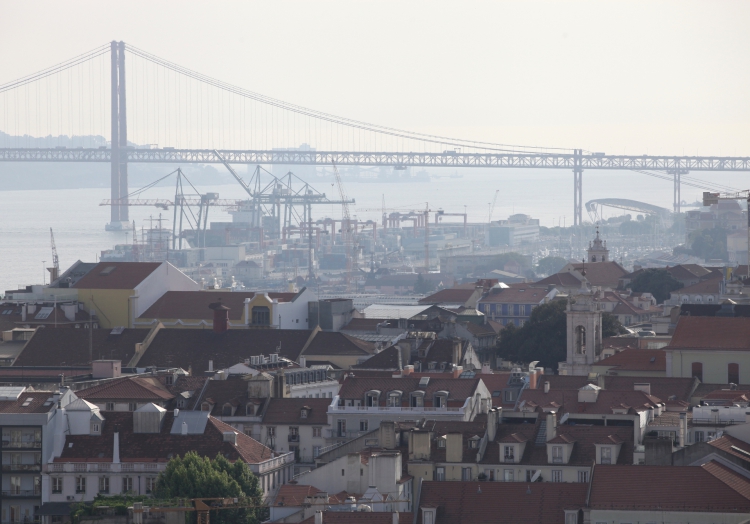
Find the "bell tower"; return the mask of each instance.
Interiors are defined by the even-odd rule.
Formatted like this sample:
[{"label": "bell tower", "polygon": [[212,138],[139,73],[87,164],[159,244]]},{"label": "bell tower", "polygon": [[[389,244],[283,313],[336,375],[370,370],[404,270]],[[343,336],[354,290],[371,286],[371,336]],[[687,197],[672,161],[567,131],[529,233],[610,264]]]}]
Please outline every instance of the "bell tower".
[{"label": "bell tower", "polygon": [[588,263],[606,262],[609,261],[609,251],[606,245],[606,241],[601,241],[599,231],[599,227],[597,224],[596,231],[596,236],[594,240],[590,242],[588,250]]},{"label": "bell tower", "polygon": [[559,373],[567,375],[588,375],[591,370],[591,365],[599,360],[602,344],[602,311],[598,291],[593,291],[588,288],[586,279],[584,280],[579,293],[571,297],[566,310],[566,350],[566,362],[559,364]]}]

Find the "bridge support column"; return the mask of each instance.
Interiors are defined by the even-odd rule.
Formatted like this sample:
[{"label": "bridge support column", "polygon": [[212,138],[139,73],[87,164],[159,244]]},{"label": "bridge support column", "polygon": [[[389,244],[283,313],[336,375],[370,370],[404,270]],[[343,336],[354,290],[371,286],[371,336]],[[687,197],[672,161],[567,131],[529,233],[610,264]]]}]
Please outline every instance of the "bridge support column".
[{"label": "bridge support column", "polygon": [[689,172],[688,170],[677,167],[677,168],[671,170],[667,170],[667,173],[673,175],[673,211],[676,215],[681,212],[681,175]]},{"label": "bridge support column", "polygon": [[[120,197],[119,156],[119,105],[118,100],[119,96],[118,91],[118,43],[112,40],[111,45],[111,155],[111,199],[116,202]],[[120,217],[120,205],[111,205],[111,218],[110,222],[106,227],[107,230],[112,230],[119,229]]]},{"label": "bridge support column", "polygon": [[119,138],[120,142],[119,185],[120,199],[124,201],[124,205],[120,206],[120,221],[125,223],[125,228],[129,222],[129,208],[127,204],[127,197],[129,193],[128,184],[127,149],[128,148],[127,129],[126,92],[125,69],[125,42],[119,41],[119,55],[118,59],[119,67],[119,88],[118,92],[119,108]]},{"label": "bridge support column", "polygon": [[582,176],[583,172],[582,165],[582,150],[578,149],[574,149],[574,167],[573,171],[574,175],[574,218],[573,225],[579,228],[582,224]]}]

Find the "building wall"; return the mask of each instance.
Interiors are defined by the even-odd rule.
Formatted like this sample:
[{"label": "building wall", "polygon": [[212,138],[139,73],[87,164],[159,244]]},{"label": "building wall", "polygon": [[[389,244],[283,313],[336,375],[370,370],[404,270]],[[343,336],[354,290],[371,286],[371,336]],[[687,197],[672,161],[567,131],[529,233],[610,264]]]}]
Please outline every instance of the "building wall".
[{"label": "building wall", "polygon": [[134,303],[131,311],[132,319],[138,318],[164,294],[168,291],[199,291],[201,286],[168,262],[163,262],[160,266],[136,286],[135,290],[138,298],[133,300]]},{"label": "building wall", "polygon": [[671,523],[688,522],[692,524],[714,524],[719,522],[723,524],[737,524],[747,522],[747,513],[696,512],[653,510],[632,511],[624,510],[609,510],[591,509],[590,514],[590,520],[591,524],[607,523],[656,522]]},{"label": "building wall", "polygon": [[733,363],[739,364],[739,382],[745,384],[750,383],[750,352],[738,351],[700,350],[665,350],[667,354],[667,376],[678,377],[692,377],[692,362],[702,362],[703,370],[702,382],[706,383],[723,384],[728,384],[728,364]]},{"label": "building wall", "polygon": [[79,301],[85,305],[85,309],[89,312],[93,311],[98,318],[100,328],[110,329],[119,326],[130,327],[130,302],[129,297],[134,296],[134,290],[85,289],[79,289]]},{"label": "building wall", "polygon": [[[272,443],[274,451],[281,453],[293,451],[295,447],[297,448],[296,457],[298,462],[307,463],[313,463],[318,450],[327,444],[325,437],[327,431],[324,431],[330,427],[326,424],[320,425],[299,425],[295,424],[273,425],[275,436],[271,438],[268,431],[269,425],[259,423],[258,428],[259,441],[270,448]],[[298,439],[295,441],[289,441],[290,427],[298,427]],[[319,429],[319,436],[314,436],[314,427]]]}]

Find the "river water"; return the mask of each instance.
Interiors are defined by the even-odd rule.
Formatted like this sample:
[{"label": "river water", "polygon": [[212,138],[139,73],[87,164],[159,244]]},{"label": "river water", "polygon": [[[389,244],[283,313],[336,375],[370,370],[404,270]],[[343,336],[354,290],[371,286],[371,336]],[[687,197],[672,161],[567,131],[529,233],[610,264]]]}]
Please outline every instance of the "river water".
[{"label": "river water", "polygon": [[[62,271],[78,260],[95,261],[100,252],[126,240],[125,232],[106,232],[103,227],[109,220],[109,208],[98,204],[110,196],[108,188],[4,191],[0,182],[0,292],[22,285],[35,284],[49,278],[44,266],[52,264],[49,229],[53,228]],[[357,201],[349,211],[360,219],[379,219],[384,195],[386,209],[404,211],[424,208],[427,202],[432,210],[441,208],[448,212],[468,212],[469,221],[488,221],[488,209],[496,190],[500,190],[493,216],[495,220],[517,213],[524,213],[540,219],[543,226],[571,225],[573,201],[572,173],[548,170],[507,170],[467,170],[458,173],[462,178],[440,177],[429,182],[406,182],[394,183],[345,181],[346,194]],[[584,172],[583,202],[597,198],[624,198],[642,201],[672,209],[672,182],[656,179],[637,172]],[[746,174],[692,174],[691,176],[743,189]],[[149,217],[158,218],[160,209],[145,207],[131,207],[130,216],[138,228],[147,227]],[[223,198],[242,198],[245,194],[239,184],[197,187],[200,192],[216,191]],[[315,219],[327,216],[337,218],[341,216],[340,206],[317,206],[313,211]],[[164,186],[150,189],[143,198],[174,198],[174,187]],[[338,190],[330,181],[322,180],[312,185],[332,198],[338,198]],[[700,199],[702,189],[682,186],[682,200],[690,202]],[[216,206],[210,212],[209,221],[230,221],[231,217]],[[166,220],[172,218],[172,209],[160,212]],[[444,219],[460,221],[460,216]],[[610,211],[608,216],[622,213]],[[163,226],[171,227],[171,219]]]}]

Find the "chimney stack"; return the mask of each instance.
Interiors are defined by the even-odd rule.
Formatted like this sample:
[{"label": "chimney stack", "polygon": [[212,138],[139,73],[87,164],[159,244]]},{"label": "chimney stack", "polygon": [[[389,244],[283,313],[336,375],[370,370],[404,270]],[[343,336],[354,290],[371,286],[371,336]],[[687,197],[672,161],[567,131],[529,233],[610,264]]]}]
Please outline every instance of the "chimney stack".
[{"label": "chimney stack", "polygon": [[545,381],[544,384],[544,392],[545,394],[549,393],[550,389],[550,385],[549,381]]},{"label": "chimney stack", "polygon": [[209,372],[213,372],[213,360],[209,360],[208,363],[208,370]]},{"label": "chimney stack", "polygon": [[225,333],[228,329],[228,313],[230,309],[222,304],[220,300],[217,302],[209,304],[209,308],[214,311],[213,320],[213,331],[218,334]]},{"label": "chimney stack", "polygon": [[319,510],[315,512],[314,519],[314,524],[323,524],[323,512]]},{"label": "chimney stack", "polygon": [[181,427],[181,434],[184,435],[188,435],[188,427],[187,422],[183,421]]}]

